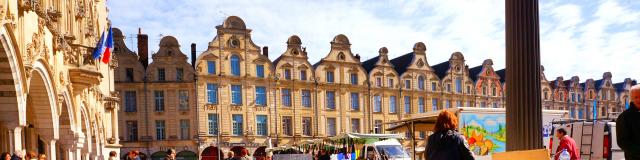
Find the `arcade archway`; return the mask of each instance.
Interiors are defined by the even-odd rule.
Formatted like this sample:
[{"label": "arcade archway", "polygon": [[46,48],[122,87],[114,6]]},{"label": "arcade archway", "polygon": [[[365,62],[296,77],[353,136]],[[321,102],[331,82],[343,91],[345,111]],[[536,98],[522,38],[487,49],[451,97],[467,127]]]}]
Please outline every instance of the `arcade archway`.
[{"label": "arcade archway", "polygon": [[201,160],[220,160],[224,159],[224,155],[222,151],[217,148],[219,147],[211,146],[204,149],[201,154],[202,156]]}]

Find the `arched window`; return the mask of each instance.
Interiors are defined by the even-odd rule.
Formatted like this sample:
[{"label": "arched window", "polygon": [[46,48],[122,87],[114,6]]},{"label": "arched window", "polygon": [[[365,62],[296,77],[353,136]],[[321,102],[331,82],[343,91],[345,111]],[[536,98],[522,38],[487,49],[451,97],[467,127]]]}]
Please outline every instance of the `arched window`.
[{"label": "arched window", "polygon": [[240,76],[240,60],[239,56],[235,55],[232,55],[231,58],[231,71],[232,75],[236,76]]}]

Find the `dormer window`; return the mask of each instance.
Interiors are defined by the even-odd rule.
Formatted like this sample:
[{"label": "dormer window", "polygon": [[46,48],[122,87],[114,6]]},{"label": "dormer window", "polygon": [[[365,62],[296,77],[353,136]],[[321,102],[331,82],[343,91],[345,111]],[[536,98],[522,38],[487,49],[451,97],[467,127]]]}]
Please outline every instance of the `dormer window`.
[{"label": "dormer window", "polygon": [[291,70],[289,69],[284,69],[284,78],[287,80],[291,80]]},{"label": "dormer window", "polygon": [[327,71],[326,74],[326,79],[327,83],[334,83],[334,72],[332,71]]},{"label": "dormer window", "polygon": [[411,89],[411,80],[405,80],[405,84],[403,85],[405,85],[405,89]]},{"label": "dormer window", "polygon": [[390,78],[388,80],[388,84],[387,84],[389,88],[393,88],[394,86],[394,79]]},{"label": "dormer window", "polygon": [[306,81],[307,79],[307,74],[306,70],[301,70],[300,73],[300,80]]},{"label": "dormer window", "polygon": [[380,87],[382,86],[381,82],[382,84],[381,80],[381,77],[376,77],[376,87]]}]

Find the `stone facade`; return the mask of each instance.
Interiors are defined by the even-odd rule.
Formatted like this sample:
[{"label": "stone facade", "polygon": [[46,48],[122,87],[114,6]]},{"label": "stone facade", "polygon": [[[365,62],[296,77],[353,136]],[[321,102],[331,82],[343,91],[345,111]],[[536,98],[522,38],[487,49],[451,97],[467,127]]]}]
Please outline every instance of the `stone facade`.
[{"label": "stone facade", "polygon": [[105,1],[72,0],[65,1],[51,0],[0,0],[0,141],[0,151],[13,153],[22,150],[47,155],[47,159],[65,159],[69,160],[92,159],[107,159],[110,151],[119,152],[118,123],[119,95],[114,91],[113,70],[118,64],[118,59],[112,59],[107,65],[92,58],[93,49],[100,38],[100,34],[108,27],[107,10]]},{"label": "stone facade", "polygon": [[[501,108],[505,106],[506,87],[505,70],[494,70],[492,60],[488,59],[481,64],[470,69],[461,52],[454,52],[448,61],[434,65],[429,65],[427,47],[422,41],[415,43],[409,53],[390,59],[387,47],[380,48],[377,57],[362,61],[359,55],[352,53],[350,40],[344,34],[337,35],[330,42],[330,51],[318,62],[312,65],[300,37],[293,35],[286,40],[287,49],[274,61],[268,60],[268,47],[259,48],[251,39],[251,31],[239,17],[230,16],[217,28],[217,35],[208,45],[207,50],[191,61],[195,66],[195,93],[190,93],[195,100],[196,127],[192,127],[195,137],[193,150],[206,159],[218,157],[217,150],[227,151],[248,148],[251,153],[260,154],[269,141],[278,146],[295,144],[305,140],[328,137],[345,132],[376,133],[386,133],[387,122],[416,116],[429,112],[458,107],[476,107]],[[540,66],[541,98],[545,109],[572,110],[573,118],[588,118],[594,98],[599,106],[598,118],[605,118],[608,114],[621,111],[628,100],[629,87],[637,82],[629,79],[617,84],[611,83],[611,73],[606,73],[601,80],[587,80],[583,83],[576,77],[566,81],[561,77],[549,82],[544,74],[544,67]],[[154,77],[155,70],[143,70],[144,58],[135,63],[136,55],[129,51],[130,63],[136,74],[146,73],[148,77]],[[169,115],[154,113],[150,118],[128,113],[121,113],[123,119],[141,122],[160,118],[169,119]],[[140,90],[144,83],[117,83],[119,88]],[[184,63],[186,76],[186,58],[174,58],[173,64]],[[415,133],[418,139],[425,137],[427,133]],[[583,117],[577,116],[579,110],[584,111]],[[128,130],[121,121],[121,130]],[[152,95],[147,95],[146,100],[153,100]],[[163,53],[162,41],[159,54]],[[571,95],[576,95],[576,101],[572,100]],[[170,84],[162,84],[168,89]],[[130,142],[137,145],[143,142]],[[196,57],[194,50],[191,57]]]}]

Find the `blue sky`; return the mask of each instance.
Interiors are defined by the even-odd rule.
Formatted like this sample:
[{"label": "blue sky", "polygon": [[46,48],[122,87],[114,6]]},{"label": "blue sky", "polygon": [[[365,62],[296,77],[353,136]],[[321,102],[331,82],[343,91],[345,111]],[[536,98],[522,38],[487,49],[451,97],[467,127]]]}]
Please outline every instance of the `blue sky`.
[{"label": "blue sky", "polygon": [[[300,37],[309,54],[309,62],[315,63],[329,52],[330,47],[329,43],[336,34],[345,34],[352,44],[352,51],[361,55],[364,60],[377,56],[379,47],[387,47],[391,58],[411,52],[413,44],[423,41],[427,46],[428,64],[433,65],[449,60],[451,53],[458,51],[463,52],[467,64],[471,67],[479,66],[486,59],[493,59],[495,69],[504,69],[505,63],[504,0],[428,0],[368,1],[364,0],[344,1],[317,1],[287,0],[277,1],[255,0],[248,1],[242,0],[227,1],[197,0],[178,1],[172,0],[108,0],[109,19],[126,34],[128,47],[135,51],[135,35],[139,26],[150,38],[150,53],[157,51],[159,39],[167,35],[175,36],[181,45],[183,53],[188,54],[190,43],[196,43],[199,53],[205,50],[207,45],[215,36],[215,26],[220,25],[227,16],[234,15],[241,17],[252,31],[253,41],[260,46],[270,46],[270,59],[275,59],[285,50],[287,37],[295,34]],[[566,79],[576,75],[583,81],[590,78],[601,79],[604,72],[612,72],[614,82],[619,82],[628,77],[640,79],[640,0],[540,0],[541,61],[545,68],[545,74],[550,81],[561,75]]]}]

